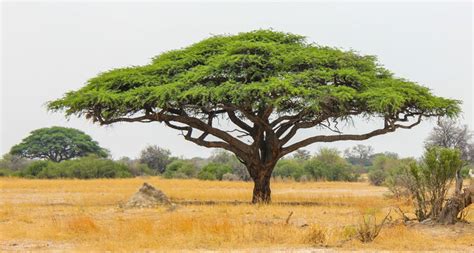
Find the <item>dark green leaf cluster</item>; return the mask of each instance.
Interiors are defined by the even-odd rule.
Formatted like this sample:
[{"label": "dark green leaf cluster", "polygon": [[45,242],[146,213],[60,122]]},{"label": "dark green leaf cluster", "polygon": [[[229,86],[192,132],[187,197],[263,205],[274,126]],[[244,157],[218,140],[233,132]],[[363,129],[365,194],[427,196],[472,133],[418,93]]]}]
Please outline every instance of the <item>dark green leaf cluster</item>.
[{"label": "dark green leaf cluster", "polygon": [[459,111],[459,101],[433,96],[429,89],[407,80],[396,77],[377,62],[376,57],[360,55],[355,52],[308,43],[303,36],[269,30],[258,30],[234,35],[226,35],[214,36],[182,49],[165,52],[155,57],[150,64],[116,69],[102,73],[88,81],[86,86],[76,91],[69,92],[62,98],[49,103],[50,110],[65,110],[67,115],[85,115],[95,120],[110,120],[142,113],[154,112],[164,108],[184,108],[188,110],[201,107],[214,108],[229,104],[239,108],[249,108],[253,110],[263,107],[272,106],[278,114],[283,115],[306,110],[308,117],[329,113],[342,117],[346,115],[361,114],[371,116],[392,115],[401,112],[417,114],[455,116]]}]

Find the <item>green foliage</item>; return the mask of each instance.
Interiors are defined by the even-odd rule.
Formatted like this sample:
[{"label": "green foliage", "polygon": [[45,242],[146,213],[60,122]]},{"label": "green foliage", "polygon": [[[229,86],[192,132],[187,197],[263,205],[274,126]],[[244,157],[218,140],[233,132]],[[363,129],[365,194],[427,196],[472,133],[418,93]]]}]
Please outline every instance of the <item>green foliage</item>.
[{"label": "green foliage", "polygon": [[461,174],[462,178],[467,179],[471,178],[470,177],[469,173],[471,169],[474,169],[474,166],[473,165],[470,165],[462,167],[461,172]]},{"label": "green foliage", "polygon": [[51,162],[47,161],[34,161],[23,171],[20,172],[21,177],[22,176],[24,175],[26,177],[38,177],[38,176],[43,170],[49,166],[51,166]]},{"label": "green foliage", "polygon": [[102,73],[88,81],[84,87],[76,91],[68,92],[63,98],[50,102],[48,106],[50,110],[65,110],[67,115],[84,115],[96,121],[111,120],[132,115],[153,109],[176,107],[184,107],[195,108],[201,106],[208,107],[221,104],[232,104],[238,107],[257,109],[263,104],[271,106],[281,115],[294,113],[302,110],[311,111],[314,118],[325,112],[343,117],[351,113],[355,110],[363,112],[365,116],[379,116],[388,115],[409,109],[411,113],[422,113],[426,115],[440,115],[455,116],[460,112],[459,101],[433,96],[428,88],[395,76],[377,62],[376,57],[360,55],[353,51],[343,51],[337,48],[322,46],[307,42],[303,36],[269,30],[258,30],[235,35],[214,36],[182,49],[170,51],[157,56],[148,65],[115,69]]},{"label": "green foliage", "polygon": [[304,174],[305,173],[302,162],[296,159],[283,159],[278,162],[274,170],[272,175],[275,177],[288,178],[292,178],[298,181],[299,181]]},{"label": "green foliage", "polygon": [[209,159],[211,163],[222,164],[220,165],[232,167],[231,168],[232,170],[232,174],[238,176],[241,180],[245,180],[246,181],[250,180],[250,176],[247,169],[244,164],[243,164],[239,161],[235,155],[229,152],[221,150],[214,152],[210,159]]},{"label": "green foliage", "polygon": [[0,177],[7,177],[11,175],[12,173],[12,171],[8,169],[2,168],[0,168]]},{"label": "green foliage", "polygon": [[355,168],[349,164],[346,160],[341,157],[339,153],[336,149],[322,148],[316,156],[307,161],[304,166],[304,170],[315,180],[340,181],[356,181],[359,175],[355,173]]},{"label": "green foliage", "polygon": [[12,171],[17,171],[25,168],[31,161],[22,157],[8,153],[7,153],[3,155],[2,159],[0,159],[0,169],[6,169]]},{"label": "green foliage", "polygon": [[155,175],[155,171],[151,170],[148,166],[149,165],[140,162],[140,160],[133,160],[127,157],[123,157],[116,162],[118,162],[127,166],[129,172],[134,176],[154,175]]},{"label": "green foliage", "polygon": [[153,146],[149,146],[142,150],[140,156],[140,162],[147,165],[148,167],[157,173],[162,173],[165,169],[168,164],[172,161],[171,157],[171,152],[167,149],[161,148],[155,145]]},{"label": "green foliage", "polygon": [[398,159],[398,155],[389,153],[385,153],[383,154],[379,154],[375,155],[372,161],[372,165],[369,172],[369,180],[371,184],[378,186],[382,185],[386,180],[387,176],[391,173],[393,174],[396,170],[401,164],[401,160]]},{"label": "green foliage", "polygon": [[174,161],[167,165],[167,166],[163,175],[166,178],[193,178],[197,175],[197,170],[193,163],[189,161],[183,160],[174,160]]},{"label": "green foliage", "polygon": [[357,145],[356,145],[351,148],[349,148],[344,151],[344,155],[347,161],[352,164],[361,166],[365,167],[370,166],[372,165],[372,161],[371,158],[373,153],[373,149],[371,146],[361,145],[363,144],[359,144]]},{"label": "green foliage", "polygon": [[410,196],[410,191],[415,183],[410,171],[411,166],[416,163],[416,160],[412,158],[399,159],[396,166],[390,167],[385,171],[384,170],[385,179],[383,183],[390,191],[394,197],[398,198]]},{"label": "green foliage", "polygon": [[357,181],[358,175],[355,170],[357,168],[348,163],[345,159],[340,156],[339,151],[333,149],[323,148],[314,157],[307,159],[301,159],[301,157],[284,159],[278,162],[272,174],[274,177],[291,178],[297,181],[308,180],[345,181]]},{"label": "green foliage", "polygon": [[35,130],[19,144],[12,147],[10,153],[10,154],[33,159],[35,158],[46,159],[57,162],[73,158],[86,156],[90,154],[94,154],[101,157],[107,157],[108,154],[106,150],[100,147],[97,142],[92,140],[90,136],[79,130],[71,128],[59,127],[52,127],[48,128],[43,128]]},{"label": "green foliage", "polygon": [[383,170],[373,170],[369,172],[368,176],[370,183],[376,186],[380,186],[385,182],[387,175],[387,173]]},{"label": "green foliage", "polygon": [[456,175],[456,171],[462,166],[461,153],[459,150],[439,147],[429,147],[425,153],[422,162],[418,163],[411,162],[408,166],[403,167],[401,175],[407,178],[404,186],[414,200],[417,217],[420,221],[429,218],[436,219],[441,211],[449,188]]},{"label": "green foliage", "polygon": [[197,177],[202,180],[222,180],[224,174],[230,173],[232,172],[232,168],[230,166],[221,164],[214,163],[210,163],[205,166],[202,169],[198,174]]},{"label": "green foliage", "polygon": [[119,178],[130,177],[132,176],[125,165],[114,161],[93,156],[88,156],[82,158],[59,162],[61,163],[56,163],[48,161],[34,161],[25,169],[19,172],[18,175],[22,177],[39,178],[76,178],[81,179],[104,178]]}]

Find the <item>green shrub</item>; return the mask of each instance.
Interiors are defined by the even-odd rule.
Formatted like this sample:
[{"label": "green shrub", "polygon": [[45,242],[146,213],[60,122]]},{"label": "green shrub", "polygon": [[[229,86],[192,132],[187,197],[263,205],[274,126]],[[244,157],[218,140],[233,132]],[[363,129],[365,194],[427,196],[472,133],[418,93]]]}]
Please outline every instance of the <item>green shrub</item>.
[{"label": "green shrub", "polygon": [[415,213],[419,221],[422,221],[429,218],[436,220],[441,212],[450,186],[454,179],[457,169],[461,167],[462,163],[460,150],[445,148],[438,147],[431,147],[427,149],[421,162],[415,163],[414,161],[407,166],[402,167],[401,171],[403,176],[398,178],[403,180],[395,181],[398,187],[406,191],[414,201],[415,209]]},{"label": "green shrub", "polygon": [[311,176],[315,180],[340,181],[356,181],[359,175],[355,172],[355,167],[348,163],[345,159],[340,156],[338,150],[333,149],[322,148],[316,156],[307,161],[304,165],[304,169],[305,173]]},{"label": "green shrub", "polygon": [[288,178],[292,178],[298,181],[299,181],[302,176],[303,176],[305,171],[303,167],[302,162],[295,159],[283,159],[278,162],[272,174],[275,177]]},{"label": "green shrub", "polygon": [[165,171],[162,175],[166,178],[192,178],[196,176],[197,172],[196,168],[192,162],[184,160],[174,160],[174,161],[167,165]]},{"label": "green shrub", "polygon": [[395,154],[388,153],[378,154],[374,157],[372,165],[369,170],[369,182],[374,185],[379,186],[383,184],[387,179],[387,178],[393,170],[397,170],[401,165],[402,160],[397,158],[399,157]]},{"label": "green shrub", "polygon": [[387,175],[387,174],[385,171],[381,170],[373,170],[369,172],[368,177],[371,184],[376,186],[380,186],[385,182]]},{"label": "green shrub", "polygon": [[232,168],[228,165],[221,164],[215,163],[210,163],[205,166],[202,169],[198,174],[198,178],[202,180],[222,180],[223,175],[227,173],[232,173]]},{"label": "green shrub", "polygon": [[461,176],[465,179],[469,179],[470,177],[469,173],[470,169],[474,169],[473,166],[474,165],[467,165],[469,166],[464,166],[461,170]]},{"label": "green shrub", "polygon": [[55,163],[47,161],[36,161],[32,163],[25,169],[18,174],[23,177],[44,178],[52,179],[53,178],[76,178],[80,179],[103,178],[119,178],[130,177],[132,176],[126,165],[107,159],[99,158],[95,156],[88,156],[82,158]]},{"label": "green shrub", "polygon": [[6,177],[11,175],[12,173],[12,171],[8,169],[1,168],[0,171],[0,177]]},{"label": "green shrub", "polygon": [[20,176],[29,177],[36,177],[47,167],[53,165],[50,163],[52,162],[40,160],[42,161],[35,161],[29,164],[25,169],[20,172]]}]

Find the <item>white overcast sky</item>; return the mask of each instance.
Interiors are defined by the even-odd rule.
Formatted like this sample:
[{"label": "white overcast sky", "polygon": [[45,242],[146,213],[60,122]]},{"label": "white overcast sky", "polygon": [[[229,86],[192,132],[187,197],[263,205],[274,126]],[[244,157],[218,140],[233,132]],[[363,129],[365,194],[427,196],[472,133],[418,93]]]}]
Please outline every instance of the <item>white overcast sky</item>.
[{"label": "white overcast sky", "polygon": [[[187,157],[208,156],[211,150],[186,142],[176,131],[159,124],[125,123],[107,127],[96,126],[84,119],[73,118],[68,121],[59,113],[46,112],[44,103],[60,97],[67,91],[80,88],[90,78],[101,72],[114,68],[148,63],[152,57],[164,51],[181,48],[214,34],[235,33],[265,28],[305,35],[310,42],[356,50],[362,54],[377,55],[381,63],[398,75],[431,88],[434,94],[463,101],[463,122],[473,127],[472,48],[472,5],[471,1],[459,2],[422,2],[418,3],[400,2],[388,3],[348,2],[261,3],[239,2],[233,3],[177,2],[173,3],[129,2],[89,2],[80,3],[40,2],[2,2],[1,21],[1,139],[0,154],[8,152],[11,146],[19,142],[34,129],[56,125],[78,128],[89,134],[117,158],[123,156],[136,157],[147,144],[154,144],[168,148],[176,155]],[[422,152],[423,142],[436,121],[427,121],[411,130],[400,130],[395,133],[374,138],[360,143],[371,145],[379,152],[388,151],[396,152],[403,156],[419,156]],[[336,147],[342,150],[357,143],[353,142],[311,145],[308,150],[315,151],[322,146]]]}]

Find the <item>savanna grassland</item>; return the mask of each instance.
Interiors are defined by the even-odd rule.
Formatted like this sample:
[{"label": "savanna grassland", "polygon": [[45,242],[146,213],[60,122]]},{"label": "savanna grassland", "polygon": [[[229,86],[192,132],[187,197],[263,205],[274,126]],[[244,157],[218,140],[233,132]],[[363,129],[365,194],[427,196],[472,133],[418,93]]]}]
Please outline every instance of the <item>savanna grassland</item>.
[{"label": "savanna grassland", "polygon": [[[411,203],[406,200],[398,200],[386,197],[387,188],[371,186],[367,183],[327,182],[272,182],[273,203],[269,205],[249,205],[253,184],[249,182],[225,182],[190,180],[166,180],[155,177],[148,178],[81,180],[37,180],[10,178],[0,178],[0,251],[78,251],[82,252],[97,251],[142,251],[219,250],[300,252],[342,250],[395,250],[474,251],[474,225],[461,222],[453,226],[405,225],[395,210],[399,207],[406,212],[412,211]],[[177,206],[173,208],[165,207],[142,209],[125,209],[121,207],[138,189],[145,181],[164,191]],[[375,215],[379,221],[391,210],[391,218],[376,239],[370,243],[362,243],[354,237],[354,232],[364,215]],[[474,223],[474,211],[472,206],[465,219]]]}]

